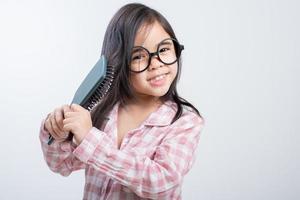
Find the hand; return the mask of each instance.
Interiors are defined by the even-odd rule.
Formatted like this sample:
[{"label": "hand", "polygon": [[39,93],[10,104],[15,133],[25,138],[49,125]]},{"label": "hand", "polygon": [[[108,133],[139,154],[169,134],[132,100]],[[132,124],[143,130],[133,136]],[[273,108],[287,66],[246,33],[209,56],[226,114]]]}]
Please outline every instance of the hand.
[{"label": "hand", "polygon": [[64,112],[70,110],[69,105],[64,105],[62,106],[57,108],[52,112],[49,114],[48,115],[44,125],[45,128],[51,135],[55,140],[60,142],[65,140],[67,139],[69,134],[68,132],[63,130],[63,126]]},{"label": "hand", "polygon": [[66,110],[64,113],[65,120],[64,118],[63,123],[63,130],[66,132],[72,132],[74,135],[75,142],[79,145],[92,127],[92,122],[90,112],[79,105],[77,104],[73,104],[70,106],[70,110]]}]

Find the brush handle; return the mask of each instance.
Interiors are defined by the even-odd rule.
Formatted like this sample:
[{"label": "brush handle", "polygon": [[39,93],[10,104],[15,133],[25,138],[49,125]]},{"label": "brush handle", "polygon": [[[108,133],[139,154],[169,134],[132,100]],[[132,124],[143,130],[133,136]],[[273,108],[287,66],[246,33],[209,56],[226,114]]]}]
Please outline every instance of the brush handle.
[{"label": "brush handle", "polygon": [[49,138],[47,144],[50,145],[54,142],[54,137],[51,136],[53,135],[49,135]]}]

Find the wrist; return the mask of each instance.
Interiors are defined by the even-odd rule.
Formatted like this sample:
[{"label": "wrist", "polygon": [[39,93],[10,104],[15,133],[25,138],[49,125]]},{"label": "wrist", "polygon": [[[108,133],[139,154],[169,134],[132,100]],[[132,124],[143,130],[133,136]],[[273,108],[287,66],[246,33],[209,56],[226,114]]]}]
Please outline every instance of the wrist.
[{"label": "wrist", "polygon": [[79,145],[82,141],[84,138],[84,136],[76,135],[74,133],[73,142],[77,145]]},{"label": "wrist", "polygon": [[88,134],[92,128],[91,126],[90,129],[89,127],[86,131],[82,131],[82,134],[77,134],[75,135],[74,133],[74,138],[75,144],[79,145],[84,139]]}]

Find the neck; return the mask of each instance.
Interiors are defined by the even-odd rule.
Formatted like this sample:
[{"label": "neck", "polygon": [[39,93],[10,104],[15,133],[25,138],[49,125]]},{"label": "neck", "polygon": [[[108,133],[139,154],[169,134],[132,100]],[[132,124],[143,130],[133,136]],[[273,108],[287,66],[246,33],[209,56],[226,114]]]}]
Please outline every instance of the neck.
[{"label": "neck", "polygon": [[159,98],[155,98],[151,97],[153,98],[137,98],[132,100],[124,106],[124,109],[131,112],[137,112],[141,110],[144,111],[149,111],[151,112],[157,109],[162,103],[162,102]]}]

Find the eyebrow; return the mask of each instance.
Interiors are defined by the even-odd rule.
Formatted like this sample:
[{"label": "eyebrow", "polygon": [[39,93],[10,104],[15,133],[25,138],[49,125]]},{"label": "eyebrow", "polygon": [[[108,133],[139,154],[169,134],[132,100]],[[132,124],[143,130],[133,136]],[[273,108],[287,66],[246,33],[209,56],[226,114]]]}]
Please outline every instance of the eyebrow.
[{"label": "eyebrow", "polygon": [[[164,39],[156,45],[156,49],[158,46],[159,45],[172,45],[172,42],[168,41],[163,41],[165,40],[168,38]],[[149,51],[146,47],[142,46],[135,46],[133,47],[134,51],[133,49],[132,53],[135,53],[141,50],[138,48],[141,47],[145,48]]]},{"label": "eyebrow", "polygon": [[134,53],[142,51],[141,48],[138,48],[142,46],[137,46],[135,47],[134,47],[133,51],[130,53],[134,54]]},{"label": "eyebrow", "polygon": [[166,41],[158,43],[161,45],[162,44],[167,44],[172,45],[172,42],[168,41]]}]

